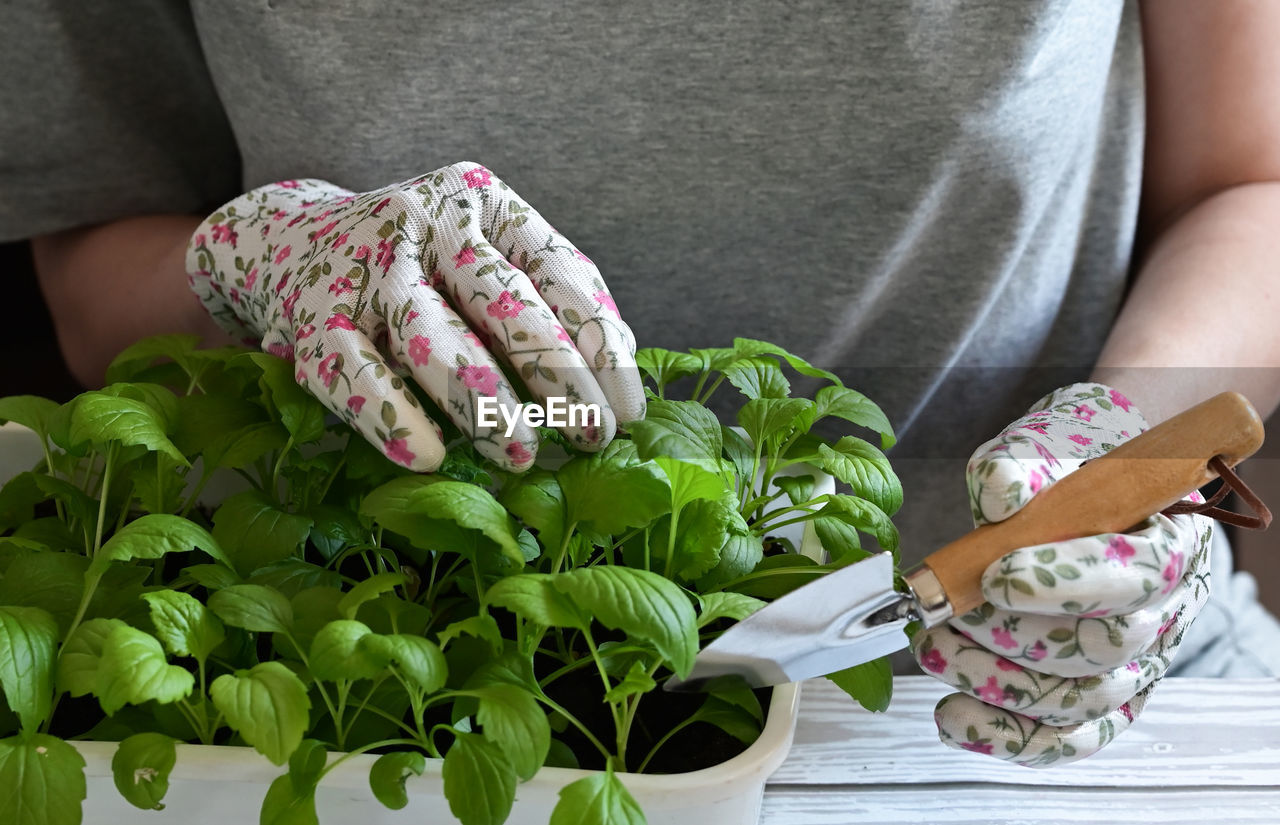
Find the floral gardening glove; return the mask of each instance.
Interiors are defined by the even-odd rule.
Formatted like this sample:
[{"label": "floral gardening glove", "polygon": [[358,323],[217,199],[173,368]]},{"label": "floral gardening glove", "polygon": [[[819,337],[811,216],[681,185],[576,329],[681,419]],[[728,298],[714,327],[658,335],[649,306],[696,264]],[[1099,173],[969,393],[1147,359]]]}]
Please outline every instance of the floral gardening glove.
[{"label": "floral gardening glove", "polygon": [[[1129,726],[1169,666],[1185,632],[1208,598],[1210,519],[1200,515],[1154,516],[1128,534],[1107,534],[1014,550],[988,567],[981,582],[987,604],[946,624],[916,633],[911,649],[924,670],[961,691],[941,699],[934,713],[941,740],[948,745],[1035,767],[1077,760],[1096,752]],[[967,480],[975,520],[978,524],[1004,520],[1053,482],[1146,428],[1144,418],[1121,393],[1098,384],[1075,384],[1048,395],[998,437],[980,447],[968,461]]]},{"label": "floral gardening glove", "polygon": [[258,188],[226,204],[202,223],[190,242],[186,262],[192,288],[220,325],[267,351],[296,361],[296,380],[389,457],[417,471],[434,471],[445,457],[440,428],[429,419],[399,373],[408,374],[486,457],[512,470],[528,468],[537,450],[537,432],[520,419],[509,437],[502,413],[489,416],[496,426],[478,424],[478,398],[488,396],[513,413],[520,401],[494,357],[505,358],[539,402],[551,396],[600,407],[599,425],[584,416],[560,431],[581,449],[598,450],[610,442],[618,424],[644,417],[644,395],[634,360],[635,343],[595,265],[483,165],[460,163],[371,192],[357,194],[320,180],[284,181]]}]

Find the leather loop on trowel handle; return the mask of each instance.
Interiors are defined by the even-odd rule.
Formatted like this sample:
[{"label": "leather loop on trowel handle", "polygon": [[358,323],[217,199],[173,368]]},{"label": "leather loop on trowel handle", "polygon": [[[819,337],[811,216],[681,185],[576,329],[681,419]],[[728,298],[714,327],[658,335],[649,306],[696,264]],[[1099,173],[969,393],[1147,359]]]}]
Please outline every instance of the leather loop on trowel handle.
[{"label": "leather loop on trowel handle", "polygon": [[1218,395],[1148,430],[1101,457],[1092,460],[1038,494],[1019,511],[1003,522],[982,526],[931,554],[924,561],[944,588],[955,615],[966,613],[984,602],[980,587],[983,573],[991,563],[1014,549],[1102,533],[1125,531],[1217,477],[1207,462],[1216,455],[1231,467],[1254,453],[1263,442],[1263,423],[1245,396],[1231,392]]}]

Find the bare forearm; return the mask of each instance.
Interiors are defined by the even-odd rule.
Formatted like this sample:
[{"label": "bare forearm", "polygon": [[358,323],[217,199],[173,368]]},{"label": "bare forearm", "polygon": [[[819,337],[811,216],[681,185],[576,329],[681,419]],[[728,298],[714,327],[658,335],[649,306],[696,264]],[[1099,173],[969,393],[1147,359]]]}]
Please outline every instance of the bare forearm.
[{"label": "bare forearm", "polygon": [[110,359],[126,346],[146,336],[167,333],[196,333],[212,344],[228,343],[227,337],[208,316],[187,285],[184,258],[188,238],[202,219],[185,215],[157,215],[125,219],[94,227],[76,229],[32,240],[39,281],[54,320],[62,352],[76,378],[89,387],[99,385]]},{"label": "bare forearm", "polygon": [[1230,188],[1199,203],[1159,236],[1147,258],[1100,357],[1094,377],[1129,395],[1154,424],[1215,393],[1233,389],[1246,395],[1265,418],[1280,405],[1280,183],[1258,183]]}]

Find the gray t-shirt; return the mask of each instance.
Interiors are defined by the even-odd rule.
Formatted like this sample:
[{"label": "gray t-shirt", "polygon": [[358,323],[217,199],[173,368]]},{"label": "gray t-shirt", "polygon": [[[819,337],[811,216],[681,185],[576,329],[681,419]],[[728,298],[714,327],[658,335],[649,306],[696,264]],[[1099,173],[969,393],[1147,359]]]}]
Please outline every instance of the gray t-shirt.
[{"label": "gray t-shirt", "polygon": [[353,189],[373,188],[460,160],[479,160],[500,175],[596,261],[642,346],[712,346],[742,335],[771,340],[836,371],[883,406],[902,437],[891,458],[905,480],[904,561],[914,559],[969,527],[962,472],[967,455],[1045,392],[1088,374],[1124,293],[1139,193],[1143,105],[1141,49],[1135,4],[1111,0],[889,0],[647,4],[570,0],[548,3],[268,0],[258,2],[137,0],[89,4],[26,2],[7,16],[0,62],[0,238],[17,238],[143,212],[206,212],[248,188],[285,177],[320,177]]}]

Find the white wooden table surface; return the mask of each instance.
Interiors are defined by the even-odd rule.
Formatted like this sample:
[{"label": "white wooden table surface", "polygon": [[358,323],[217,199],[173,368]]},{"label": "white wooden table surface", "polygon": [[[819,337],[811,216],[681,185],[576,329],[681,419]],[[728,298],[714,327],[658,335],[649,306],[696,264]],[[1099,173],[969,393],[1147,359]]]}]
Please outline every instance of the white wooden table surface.
[{"label": "white wooden table surface", "polygon": [[883,823],[1003,825],[1209,824],[1262,823],[1280,825],[1280,680],[1165,679],[1133,727],[1101,752],[1078,763],[1047,769],[1026,769],[942,746],[937,739],[931,711],[948,688],[930,677],[897,677],[892,705],[883,715],[865,712],[823,679],[805,683],[793,749],[766,786],[762,825],[879,825]]}]

